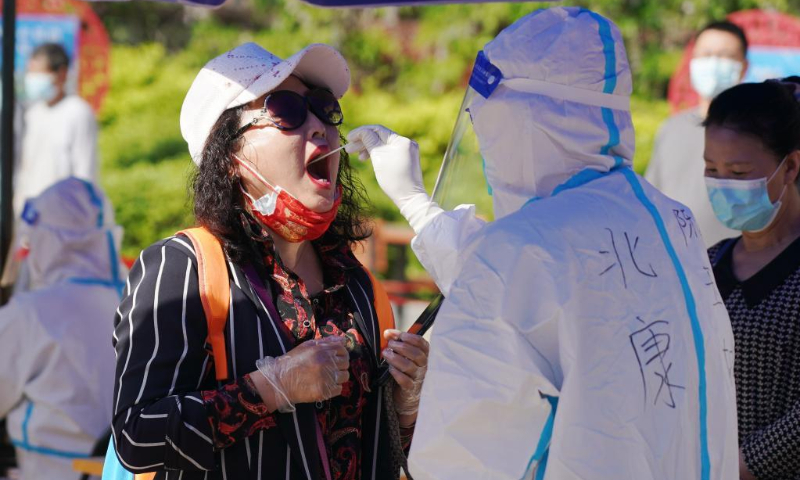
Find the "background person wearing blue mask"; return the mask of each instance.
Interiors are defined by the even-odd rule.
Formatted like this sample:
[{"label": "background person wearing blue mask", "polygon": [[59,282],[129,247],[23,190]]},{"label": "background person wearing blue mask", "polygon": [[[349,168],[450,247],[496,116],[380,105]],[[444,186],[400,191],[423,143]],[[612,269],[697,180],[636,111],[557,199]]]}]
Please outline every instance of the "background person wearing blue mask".
[{"label": "background person wearing blue mask", "polygon": [[22,480],[56,479],[61,480],[80,479],[80,474],[73,471],[72,459],[89,456],[98,440],[109,430],[114,380],[114,355],[110,340],[113,330],[112,320],[119,301],[124,272],[117,254],[123,230],[115,224],[112,207],[101,191],[88,182],[74,178],[69,178],[54,185],[26,204],[18,232],[20,243],[26,250],[32,290],[15,294],[0,311],[0,418],[6,418],[8,433],[16,449]]},{"label": "background person wearing blue mask", "polygon": [[97,125],[94,113],[89,104],[78,96],[70,93],[66,90],[70,59],[62,45],[47,43],[36,48],[29,59],[24,83],[25,91],[24,98],[29,104],[25,117],[21,156],[14,180],[14,211],[19,215],[26,200],[38,195],[48,187],[60,180],[72,176],[96,183],[98,178]]},{"label": "background person wearing blue mask", "polygon": [[503,30],[477,57],[462,111],[477,136],[496,220],[486,225],[475,217],[473,207],[444,211],[431,202],[419,180],[416,144],[376,126],[351,131],[352,149],[371,156],[378,180],[418,234],[411,245],[425,266],[447,293],[432,334],[430,360],[409,460],[410,471],[416,479],[675,480],[730,480],[738,476],[732,332],[725,308],[719,301],[706,250],[686,207],[664,196],[631,170],[634,134],[629,107],[632,79],[619,28],[602,16],[583,9],[562,7],[536,11]]},{"label": "background person wearing blue mask", "polygon": [[709,250],[721,296],[729,312],[736,345],[735,375],[738,406],[741,479],[800,480],[800,377],[797,370],[800,363],[800,208],[800,193],[797,186],[800,163],[800,113],[798,76],[782,82],[771,81],[737,86],[720,94],[711,104],[705,124],[705,168],[708,191],[714,210],[721,221],[732,228],[743,230],[740,237],[723,241]]},{"label": "background person wearing blue mask", "polygon": [[647,180],[666,195],[688,206],[694,214],[694,221],[699,227],[707,246],[711,246],[723,239],[738,236],[739,231],[726,227],[717,220],[709,203],[702,180],[703,129],[701,125],[712,99],[721,92],[739,83],[744,77],[748,66],[746,58],[748,46],[747,38],[741,28],[730,22],[724,21],[710,23],[697,34],[690,64],[691,85],[700,98],[698,106],[672,116],[661,127],[656,137],[653,152],[645,174]]}]

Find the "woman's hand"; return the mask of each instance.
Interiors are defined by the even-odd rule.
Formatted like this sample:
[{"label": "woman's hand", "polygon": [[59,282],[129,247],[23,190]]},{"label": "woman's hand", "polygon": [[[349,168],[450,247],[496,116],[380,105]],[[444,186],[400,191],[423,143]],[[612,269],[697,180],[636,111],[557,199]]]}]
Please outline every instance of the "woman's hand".
[{"label": "woman's hand", "polygon": [[[294,412],[296,404],[326,400],[341,394],[342,384],[349,379],[349,358],[345,337],[327,337],[323,339],[307,341],[280,357],[266,357],[256,362],[260,375],[251,375],[257,388],[266,403],[281,412]],[[262,375],[268,385],[256,380]]]},{"label": "woman's hand", "polygon": [[414,423],[419,405],[422,386],[427,368],[429,348],[428,342],[421,336],[395,330],[386,330],[383,335],[389,340],[388,346],[382,353],[390,367],[390,372],[398,384],[394,392],[395,406],[397,413],[401,418],[401,425],[406,426]]}]

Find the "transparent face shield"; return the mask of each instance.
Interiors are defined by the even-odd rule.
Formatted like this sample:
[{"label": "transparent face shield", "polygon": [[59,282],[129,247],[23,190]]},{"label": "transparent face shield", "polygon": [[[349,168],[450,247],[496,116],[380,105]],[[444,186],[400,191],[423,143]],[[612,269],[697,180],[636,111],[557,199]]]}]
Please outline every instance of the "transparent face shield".
[{"label": "transparent face shield", "polygon": [[485,173],[485,163],[480,151],[477,135],[474,130],[470,115],[469,108],[475,98],[479,94],[473,87],[468,87],[460,107],[458,116],[439,173],[433,192],[433,200],[446,210],[451,210],[461,204],[473,204],[476,208],[476,214],[483,219],[491,222],[494,218],[491,188],[487,181]]}]

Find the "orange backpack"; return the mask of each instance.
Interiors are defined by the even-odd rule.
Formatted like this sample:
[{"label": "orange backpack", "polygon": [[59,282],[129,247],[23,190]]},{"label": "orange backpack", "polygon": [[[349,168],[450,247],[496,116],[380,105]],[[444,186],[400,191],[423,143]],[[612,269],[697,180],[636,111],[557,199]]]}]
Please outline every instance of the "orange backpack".
[{"label": "orange backpack", "polygon": [[[189,238],[194,248],[197,260],[199,290],[208,328],[208,343],[211,345],[217,380],[226,380],[228,376],[227,356],[224,331],[227,320],[230,300],[230,283],[225,257],[219,240],[204,227],[195,227],[180,232]],[[378,318],[381,346],[381,350],[386,348],[388,341],[383,335],[384,330],[395,328],[394,316],[388,295],[382,285],[368,269],[364,268],[371,281],[374,298],[374,307]]]}]

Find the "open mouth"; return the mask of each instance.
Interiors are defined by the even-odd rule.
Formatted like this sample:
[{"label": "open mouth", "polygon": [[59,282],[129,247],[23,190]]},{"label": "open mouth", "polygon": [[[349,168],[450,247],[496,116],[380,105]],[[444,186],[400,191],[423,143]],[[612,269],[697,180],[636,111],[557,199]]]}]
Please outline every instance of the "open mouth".
[{"label": "open mouth", "polygon": [[326,159],[312,163],[307,165],[307,173],[310,179],[321,186],[327,187],[331,185],[332,181],[330,159],[326,158]]}]

